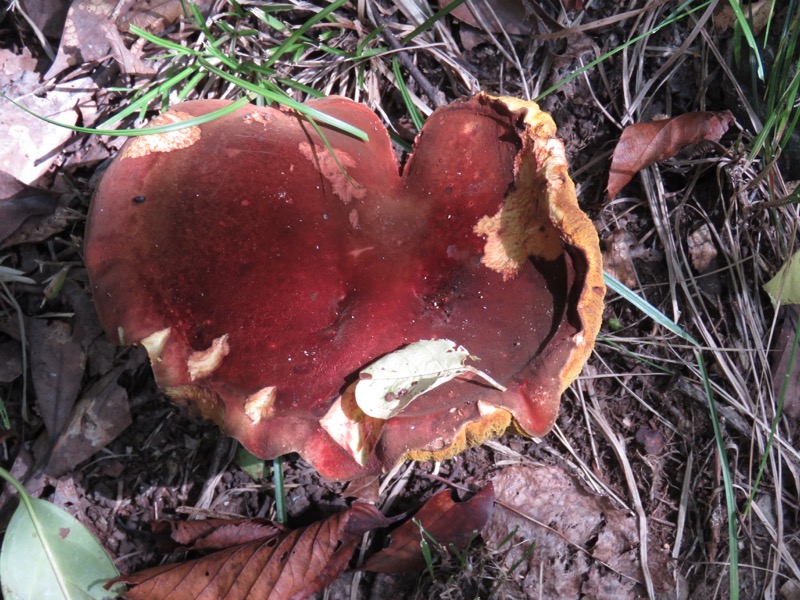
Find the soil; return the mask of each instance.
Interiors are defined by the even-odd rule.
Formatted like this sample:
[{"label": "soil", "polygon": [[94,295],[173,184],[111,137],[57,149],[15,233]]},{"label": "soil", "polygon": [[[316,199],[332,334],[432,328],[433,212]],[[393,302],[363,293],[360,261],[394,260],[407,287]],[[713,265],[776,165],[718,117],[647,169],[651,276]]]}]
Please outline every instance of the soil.
[{"label": "soil", "polygon": [[[114,138],[81,135],[57,150],[58,159],[35,184],[59,198],[58,218],[35,216],[17,238],[4,241],[0,262],[31,276],[37,283],[9,283],[0,305],[0,357],[29,352],[27,383],[19,373],[0,378],[0,393],[11,423],[3,438],[3,463],[34,494],[66,508],[91,529],[126,574],[163,562],[148,525],[152,520],[190,516],[276,517],[271,471],[255,481],[236,464],[237,445],[183,409],[174,406],[157,390],[145,354],[139,349],[117,349],[100,334],[82,264],[81,243],[89,200],[106,161],[121,144]],[[647,519],[649,547],[669,558],[667,587],[680,598],[727,597],[727,531],[724,495],[712,424],[688,345],[648,346],[668,335],[630,305],[610,295],[604,329],[608,342],[599,344],[582,377],[563,398],[557,433],[535,441],[511,434],[440,464],[416,463],[395,497],[391,514],[414,510],[441,489],[478,490],[513,462],[565,468],[577,475],[585,464],[616,506],[633,507],[630,485],[616,448],[597,426],[586,422],[598,410],[622,444]],[[559,126],[584,208],[591,214],[608,249],[621,229],[625,231],[626,264],[635,264],[634,283],[646,290],[648,300],[672,316],[670,270],[641,181],[635,179],[617,203],[604,198],[610,152],[620,132],[603,110],[621,122],[625,112],[620,91],[630,67],[620,53],[547,96],[542,103]],[[477,573],[437,556],[440,578],[346,573],[319,598],[529,597],[523,585],[525,565],[500,592],[484,583],[503,576],[504,554],[480,541],[473,550]],[[93,454],[48,473],[52,450],[41,395],[46,388],[57,397],[81,397],[108,372],[123,391],[131,423]],[[721,199],[730,199],[736,182],[719,170],[697,166],[702,159],[716,160],[725,150],[712,146],[698,150],[696,163],[688,156],[661,167],[668,212],[682,231],[693,231],[706,222],[723,228],[732,211]],[[630,20],[543,42],[517,35],[511,40],[525,71],[540,91],[630,37]],[[690,52],[637,115],[637,120],[702,109],[742,111],[736,100],[707,82],[719,76],[719,66],[706,73],[702,61]],[[345,484],[327,482],[295,455],[283,459],[289,528],[299,527],[341,511],[354,501]],[[483,42],[456,58],[486,92],[523,96],[525,91],[517,72],[492,42]],[[740,538],[740,559],[752,567],[741,570],[742,598],[757,598],[772,585],[763,570],[774,568],[768,533],[759,525]],[[742,308],[728,300],[735,291],[729,278],[708,274],[697,293],[711,299],[713,325],[721,331],[720,345],[735,347],[743,341],[733,324]],[[21,15],[9,11],[0,25],[0,49],[19,55],[29,51],[40,74],[51,64]],[[662,50],[642,58],[637,81],[648,81],[689,35],[691,23],[683,19],[661,29],[649,43]],[[745,456],[753,426],[722,393],[717,399],[723,412],[722,434],[735,466]],[[53,330],[32,335],[32,322],[68,324],[64,332],[74,346],[57,346],[63,374],[53,388],[42,387],[41,353],[55,344]],[[413,53],[423,76],[449,100],[474,92],[428,52]],[[59,81],[85,72],[107,87],[131,82],[107,58],[66,68]],[[391,125],[408,115],[398,91],[382,79],[382,108]],[[585,24],[619,14],[619,2],[586,2]],[[798,522],[796,482],[786,482],[786,531],[797,530]],[[66,285],[43,301],[42,284],[67,266]],[[122,100],[120,95],[97,91],[101,114],[113,114]],[[711,360],[711,376],[722,390],[730,390],[727,372]],[[187,26],[172,26],[164,35],[176,39],[195,34]],[[456,40],[469,27],[449,17],[447,23]],[[3,494],[2,513],[6,520],[15,504],[11,493]],[[124,426],[122,413],[104,417],[103,427]],[[747,214],[738,224],[765,227],[762,217]],[[800,556],[797,539],[784,541],[789,555]],[[372,538],[370,549],[379,548],[387,541],[385,532]],[[762,510],[774,510],[774,499],[763,493]],[[19,314],[30,337],[23,349]],[[420,84],[409,78],[411,90],[424,97]],[[563,13],[542,2],[553,19]],[[694,185],[686,198],[681,195],[691,177]],[[729,34],[719,33],[721,46],[729,44]],[[624,335],[630,340],[623,349],[616,341]],[[683,537],[673,554],[680,524]],[[787,581],[796,575],[782,566]],[[778,260],[767,250],[764,261]],[[75,354],[84,359],[69,367]],[[650,364],[635,353],[642,349]],[[629,11],[646,4],[633,2]]]}]

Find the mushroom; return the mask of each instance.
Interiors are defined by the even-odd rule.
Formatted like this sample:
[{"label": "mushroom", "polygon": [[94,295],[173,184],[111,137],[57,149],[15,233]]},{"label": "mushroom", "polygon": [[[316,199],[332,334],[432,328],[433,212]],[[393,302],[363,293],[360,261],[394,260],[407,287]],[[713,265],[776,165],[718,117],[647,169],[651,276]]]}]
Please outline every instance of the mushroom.
[{"label": "mushroom", "polygon": [[[320,133],[294,110],[248,106],[211,122],[169,133],[141,136],[126,143],[103,177],[91,204],[86,234],[85,258],[99,316],[107,334],[119,344],[141,344],[147,349],[158,385],[175,403],[193,406],[258,456],[266,459],[296,451],[327,478],[342,480],[385,471],[402,458],[442,460],[511,428],[530,437],[546,434],[555,422],[562,392],[577,377],[592,348],[600,323],[605,290],[597,235],[589,218],[579,209],[564,150],[551,117],[532,102],[481,94],[436,110],[426,122],[401,173],[386,130],[370,109],[336,96],[308,102],[314,108],[356,126],[370,136],[366,142],[321,124]],[[432,389],[386,420],[367,416],[352,400],[364,367],[421,340],[449,340],[482,359],[476,365],[505,391],[469,370]],[[153,121],[153,125],[182,121],[224,107],[224,100],[203,100],[181,103]]]}]

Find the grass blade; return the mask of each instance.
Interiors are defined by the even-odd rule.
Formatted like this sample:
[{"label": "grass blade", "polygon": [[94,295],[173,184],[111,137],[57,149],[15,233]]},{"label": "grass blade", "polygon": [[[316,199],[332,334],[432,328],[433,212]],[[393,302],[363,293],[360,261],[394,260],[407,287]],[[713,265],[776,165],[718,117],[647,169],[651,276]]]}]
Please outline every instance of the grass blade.
[{"label": "grass blade", "polygon": [[249,103],[249,98],[243,97],[229,105],[210,113],[175,123],[159,126],[137,129],[107,130],[68,125],[41,116],[4,95],[0,94],[0,96],[6,99],[19,108],[49,124],[69,129],[76,132],[90,134],[129,137],[167,133],[203,124],[231,113]]},{"label": "grass blade", "polygon": [[704,357],[701,352],[700,344],[690,335],[672,320],[643,298],[609,275],[604,273],[604,279],[607,286],[660,325],[695,346],[695,358],[699,367],[711,420],[721,468],[725,493],[728,525],[730,565],[729,570],[729,596],[731,600],[739,600],[738,550],[738,519],[735,502],[735,495],[723,437],[716,408],[713,399],[713,393]]}]

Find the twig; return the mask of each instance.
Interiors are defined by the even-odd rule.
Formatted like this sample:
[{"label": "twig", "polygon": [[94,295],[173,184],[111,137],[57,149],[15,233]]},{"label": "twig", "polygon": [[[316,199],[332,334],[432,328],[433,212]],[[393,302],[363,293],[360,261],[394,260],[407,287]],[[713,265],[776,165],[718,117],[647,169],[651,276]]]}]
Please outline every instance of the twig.
[{"label": "twig", "polygon": [[[413,62],[407,54],[403,52],[398,52],[396,56],[398,60],[414,79],[435,107],[443,106],[446,102],[444,93],[435,87]],[[383,17],[373,11],[372,18],[376,26],[382,27],[381,34],[382,38],[390,45],[393,50],[399,51],[404,50],[404,46],[389,29],[387,24]]]}]

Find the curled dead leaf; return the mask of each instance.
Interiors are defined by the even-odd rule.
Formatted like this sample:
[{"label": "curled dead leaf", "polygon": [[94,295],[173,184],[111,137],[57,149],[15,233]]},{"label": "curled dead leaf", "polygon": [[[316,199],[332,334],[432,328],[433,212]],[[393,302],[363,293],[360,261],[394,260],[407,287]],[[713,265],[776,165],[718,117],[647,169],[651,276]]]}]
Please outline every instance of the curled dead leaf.
[{"label": "curled dead leaf", "polygon": [[215,550],[255,541],[265,541],[279,535],[282,530],[266,519],[230,519],[211,518],[202,520],[159,520],[151,523],[151,530],[156,537],[158,550],[165,555],[178,550]]},{"label": "curled dead leaf", "polygon": [[454,503],[450,490],[445,490],[435,495],[409,520],[404,523],[391,534],[391,542],[389,546],[371,557],[362,568],[366,571],[389,573],[409,572],[422,570],[426,563],[420,547],[423,531],[435,541],[445,547],[453,546],[459,550],[465,549],[472,540],[484,527],[491,517],[494,506],[494,489],[491,482],[469,500]]},{"label": "curled dead leaf", "polygon": [[613,152],[607,187],[608,199],[613,199],[638,171],[652,164],[672,157],[685,147],[703,141],[719,141],[735,119],[728,110],[717,112],[691,112],[676,117],[635,124],[625,127],[618,143]]}]

